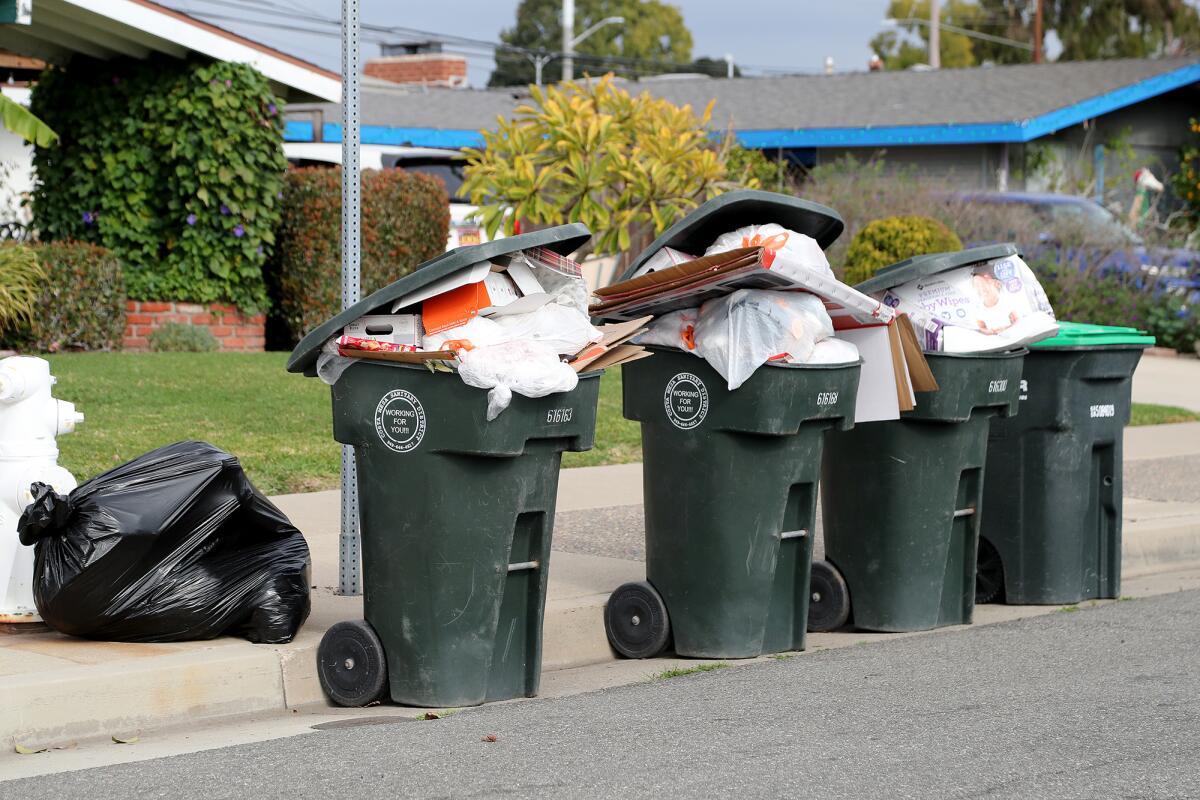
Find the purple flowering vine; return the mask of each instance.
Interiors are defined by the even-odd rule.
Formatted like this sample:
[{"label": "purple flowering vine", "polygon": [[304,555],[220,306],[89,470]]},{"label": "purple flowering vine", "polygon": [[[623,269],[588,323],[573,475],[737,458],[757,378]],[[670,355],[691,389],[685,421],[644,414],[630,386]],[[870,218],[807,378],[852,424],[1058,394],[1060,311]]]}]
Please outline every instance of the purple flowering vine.
[{"label": "purple flowering vine", "polygon": [[230,215],[231,211],[227,205],[223,204],[220,207],[220,213],[224,216]]},{"label": "purple flowering vine", "polygon": [[245,235],[245,227],[241,224],[237,224],[233,230],[234,237],[240,238]]},{"label": "purple flowering vine", "polygon": [[190,213],[186,218],[186,223],[190,226],[194,226],[197,222],[198,219],[196,213]]},{"label": "purple flowering vine", "polygon": [[93,224],[96,220],[96,215],[94,212],[86,211],[82,213],[82,220],[85,225],[89,225]]}]

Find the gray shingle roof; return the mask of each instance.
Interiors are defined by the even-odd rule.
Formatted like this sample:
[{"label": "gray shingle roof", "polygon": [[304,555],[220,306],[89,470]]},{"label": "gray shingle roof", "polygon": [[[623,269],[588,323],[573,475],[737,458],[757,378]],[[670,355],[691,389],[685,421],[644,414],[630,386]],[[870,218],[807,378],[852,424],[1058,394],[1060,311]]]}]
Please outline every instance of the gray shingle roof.
[{"label": "gray shingle roof", "polygon": [[[850,128],[907,125],[1020,122],[1199,62],[1198,57],[1163,59],[1133,59],[1017,65],[980,68],[729,79],[682,78],[626,84],[629,91],[642,91],[699,109],[715,98],[713,122],[715,128],[734,127],[737,131],[786,128]],[[462,90],[442,89],[416,90],[363,87],[363,125],[473,130],[493,127],[497,114],[506,116],[529,95],[524,89]],[[338,106],[329,104],[325,117],[329,122],[339,120]]]}]

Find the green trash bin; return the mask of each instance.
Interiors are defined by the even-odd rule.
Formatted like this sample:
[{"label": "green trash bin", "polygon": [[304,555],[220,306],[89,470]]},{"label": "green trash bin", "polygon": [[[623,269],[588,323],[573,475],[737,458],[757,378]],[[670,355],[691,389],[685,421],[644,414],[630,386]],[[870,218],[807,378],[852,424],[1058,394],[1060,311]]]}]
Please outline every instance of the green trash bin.
[{"label": "green trash bin", "polygon": [[1116,598],[1120,593],[1122,500],[1122,445],[1124,426],[1130,421],[1132,376],[1144,349],[1154,344],[1154,338],[1133,329],[1061,322],[1058,336],[1031,345],[1024,364],[1019,416],[994,422],[988,451],[986,499],[987,512],[982,525],[976,589],[976,602],[1004,601],[1015,604],[1067,604],[1095,598]]},{"label": "green trash bin", "polygon": [[[606,604],[605,627],[615,651],[628,658],[646,658],[660,654],[673,641],[678,656],[705,658],[740,658],[804,648],[814,521],[821,450],[826,431],[852,426],[860,365],[820,366],[765,364],[734,392],[707,362],[691,353],[654,347],[653,357],[623,365],[624,416],[641,423],[647,581],[619,586]],[[811,235],[825,248],[841,233],[842,222],[833,210],[787,196],[743,190],[715,197],[666,232],[629,268],[626,278],[663,245],[699,255],[719,235],[749,224],[775,223]]]},{"label": "green trash bin", "polygon": [[[357,465],[365,620],[337,623],[325,634],[318,651],[318,674],[324,690],[338,705],[361,706],[387,695],[398,704],[431,707],[461,706],[536,694],[540,676],[543,615],[561,452],[589,450],[593,442],[600,375],[583,375],[574,391],[533,399],[518,395],[495,421],[486,421],[487,391],[465,385],[456,374],[431,371],[422,366],[362,360],[348,367],[332,387],[334,439],[354,447]],[[288,370],[314,376],[321,346],[346,324],[368,313],[389,313],[392,302],[466,266],[486,260],[503,263],[515,251],[542,246],[568,255],[589,239],[585,226],[574,224],[456,249],[430,262],[340,314],[305,337],[289,359]]]},{"label": "green trash bin", "polygon": [[[860,629],[890,632],[916,631],[971,622],[974,608],[976,552],[980,525],[989,426],[994,418],[1015,415],[1025,349],[1015,351],[966,355],[927,353],[928,362],[939,388],[936,392],[916,393],[916,407],[896,420],[862,424],[829,437],[824,452],[821,486],[825,559],[813,565],[809,631],[829,631],[851,622]],[[871,295],[918,278],[1017,253],[1010,244],[919,257],[886,268],[856,288]]]}]

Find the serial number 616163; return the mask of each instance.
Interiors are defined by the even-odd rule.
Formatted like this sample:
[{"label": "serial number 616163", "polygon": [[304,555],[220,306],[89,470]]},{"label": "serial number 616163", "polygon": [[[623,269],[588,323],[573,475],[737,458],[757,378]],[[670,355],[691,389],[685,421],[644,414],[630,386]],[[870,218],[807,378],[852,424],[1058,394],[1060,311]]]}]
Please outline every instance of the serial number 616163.
[{"label": "serial number 616163", "polygon": [[550,409],[547,413],[546,422],[551,424],[556,423],[565,423],[571,421],[573,414],[573,408]]}]

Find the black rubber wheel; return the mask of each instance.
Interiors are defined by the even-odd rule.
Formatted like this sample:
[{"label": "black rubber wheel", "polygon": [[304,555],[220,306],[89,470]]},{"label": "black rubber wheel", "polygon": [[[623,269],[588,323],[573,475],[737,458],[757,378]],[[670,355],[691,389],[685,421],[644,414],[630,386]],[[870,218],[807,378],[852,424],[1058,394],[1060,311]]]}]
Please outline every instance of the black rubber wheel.
[{"label": "black rubber wheel", "polygon": [[975,592],[975,604],[984,604],[1004,601],[1004,571],[1002,559],[998,551],[992,543],[984,537],[980,537],[978,547]]},{"label": "black rubber wheel", "polygon": [[812,562],[810,584],[810,596],[807,631],[812,632],[827,632],[835,630],[845,625],[850,617],[851,605],[848,585],[838,570],[830,562],[819,560]]},{"label": "black rubber wheel", "polygon": [[335,704],[345,707],[362,707],[383,698],[387,688],[387,669],[385,652],[377,635],[367,622],[360,620],[338,622],[326,631],[318,648],[318,673],[321,686],[327,695]]},{"label": "black rubber wheel", "polygon": [[650,583],[642,581],[623,584],[614,591],[607,602],[604,615],[605,627],[609,642],[618,653],[626,658],[643,659],[657,656],[667,648],[671,634],[668,612],[665,603]]}]

